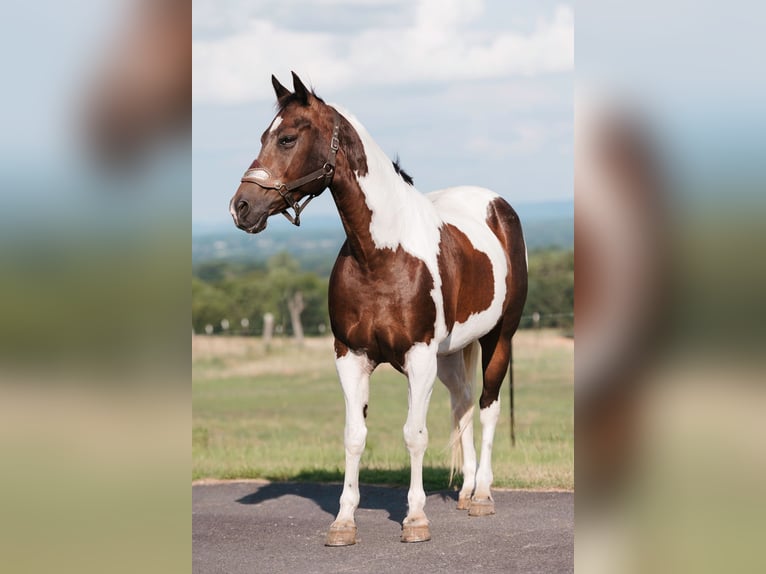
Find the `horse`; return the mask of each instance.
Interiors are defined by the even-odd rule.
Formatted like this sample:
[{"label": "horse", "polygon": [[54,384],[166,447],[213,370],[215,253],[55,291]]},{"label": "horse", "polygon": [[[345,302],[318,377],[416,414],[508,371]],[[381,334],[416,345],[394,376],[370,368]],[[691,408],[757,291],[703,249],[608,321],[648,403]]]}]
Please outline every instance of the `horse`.
[{"label": "horse", "polygon": [[[334,340],[335,362],[345,400],[345,476],[338,514],[325,539],[327,546],[355,545],[357,532],[354,516],[360,500],[358,481],[360,460],[365,447],[370,375],[379,364],[388,363],[407,377],[409,406],[403,433],[411,464],[408,511],[402,525],[401,542],[423,542],[431,539],[430,524],[424,510],[426,498],[422,482],[423,457],[429,440],[425,417],[437,375],[450,392],[453,422],[451,476],[462,461],[463,481],[456,506],[474,516],[493,515],[491,454],[495,429],[500,413],[499,390],[509,367],[512,337],[518,326],[527,294],[527,254],[520,221],[515,211],[501,196],[484,188],[467,186],[448,188],[425,195],[417,191],[410,176],[388,158],[357,119],[342,107],[327,104],[293,72],[293,92],[271,76],[279,110],[261,137],[261,151],[245,173],[228,207],[237,227],[251,234],[265,230],[269,216],[281,213],[297,226],[306,204],[329,187],[346,235],[329,280],[329,313]],[[483,386],[480,398],[481,456],[477,465],[473,434],[474,390],[480,350]]]}]

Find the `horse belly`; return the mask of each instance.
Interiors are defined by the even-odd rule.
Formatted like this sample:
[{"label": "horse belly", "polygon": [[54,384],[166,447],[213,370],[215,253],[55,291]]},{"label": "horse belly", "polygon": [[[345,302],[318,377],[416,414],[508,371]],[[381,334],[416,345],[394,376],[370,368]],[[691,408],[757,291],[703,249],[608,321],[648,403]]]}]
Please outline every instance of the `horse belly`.
[{"label": "horse belly", "polygon": [[[497,194],[482,188],[462,187],[444,190],[430,194],[444,223],[456,230],[449,239],[451,249],[444,249],[452,253],[460,252],[463,256],[440,269],[445,297],[445,317],[453,316],[454,322],[447,322],[448,333],[438,346],[439,354],[448,354],[459,350],[491,331],[499,322],[503,314],[507,291],[508,261],[507,251],[488,224],[487,217],[490,203],[498,199]],[[477,297],[475,290],[480,287],[486,290],[491,287],[491,297]],[[454,293],[451,298],[448,293],[450,289]]]},{"label": "horse belly", "polygon": [[464,348],[474,341],[484,336],[496,326],[501,317],[484,313],[471,316],[465,323],[455,323],[452,330],[444,340],[438,345],[438,355],[445,355],[453,353]]}]

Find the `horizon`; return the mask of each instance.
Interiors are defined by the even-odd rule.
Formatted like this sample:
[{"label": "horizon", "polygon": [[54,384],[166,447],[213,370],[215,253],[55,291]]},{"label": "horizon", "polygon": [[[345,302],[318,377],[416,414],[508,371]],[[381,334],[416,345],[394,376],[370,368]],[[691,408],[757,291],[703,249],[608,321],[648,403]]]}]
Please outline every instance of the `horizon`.
[{"label": "horizon", "polygon": [[[574,197],[532,201],[519,201],[511,204],[523,221],[539,221],[559,219],[574,219]],[[226,225],[231,225],[231,216],[228,210],[228,199],[222,210],[222,215],[211,218],[196,218],[192,214],[192,233],[198,232],[200,227],[205,227],[217,229]],[[333,210],[320,210],[314,213],[309,210],[305,212],[305,217],[302,221],[301,227],[306,228],[316,227],[317,222],[325,223],[331,220],[341,221],[337,218],[337,211],[333,206]],[[286,220],[276,214],[269,218],[269,229],[275,227],[282,228],[283,221],[289,229],[292,225]],[[550,216],[542,212],[546,208],[554,208]],[[313,201],[325,198],[324,194]],[[233,230],[238,232],[242,231],[232,226]],[[569,213],[563,214],[565,210]]]}]

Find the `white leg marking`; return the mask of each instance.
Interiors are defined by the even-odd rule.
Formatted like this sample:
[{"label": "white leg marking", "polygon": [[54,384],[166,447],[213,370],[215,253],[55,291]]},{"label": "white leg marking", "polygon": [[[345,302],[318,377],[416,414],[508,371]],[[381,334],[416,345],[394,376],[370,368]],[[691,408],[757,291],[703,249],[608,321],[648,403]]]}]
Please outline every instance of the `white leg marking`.
[{"label": "white leg marking", "polygon": [[404,524],[427,521],[424,511],[426,498],[422,481],[422,470],[423,460],[428,441],[428,432],[426,426],[427,411],[437,371],[436,344],[426,345],[422,343],[417,343],[405,354],[405,370],[409,383],[409,410],[407,419],[403,429],[405,442],[411,457],[411,479],[408,497],[408,513]]},{"label": "white leg marking", "polygon": [[500,400],[498,399],[487,407],[480,410],[480,419],[482,426],[482,440],[480,460],[476,478],[476,487],[474,497],[476,500],[491,498],[490,488],[493,478],[491,464],[493,440],[496,427],[501,412],[500,405]]},{"label": "white leg marking", "polygon": [[451,475],[460,463],[462,452],[462,464],[463,484],[459,494],[459,508],[465,508],[472,494],[475,485],[476,463],[476,456],[473,437],[473,387],[476,363],[471,359],[465,360],[463,351],[438,358],[438,376],[448,389],[450,393],[453,422]]},{"label": "white leg marking", "polygon": [[336,366],[344,394],[346,406],[345,443],[346,458],[345,463],[345,475],[344,486],[340,500],[340,509],[335,522],[354,522],[354,514],[360,500],[358,480],[360,459],[365,447],[367,431],[364,414],[369,397],[369,378],[371,371],[371,364],[366,355],[349,352],[342,357],[336,359]]}]

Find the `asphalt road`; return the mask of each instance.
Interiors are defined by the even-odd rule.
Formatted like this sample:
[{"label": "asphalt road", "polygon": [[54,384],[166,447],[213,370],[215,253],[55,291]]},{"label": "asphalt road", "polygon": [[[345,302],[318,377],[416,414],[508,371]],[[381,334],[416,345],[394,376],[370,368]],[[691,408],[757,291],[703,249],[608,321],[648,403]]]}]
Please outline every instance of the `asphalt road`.
[{"label": "asphalt road", "polygon": [[341,485],[329,484],[231,482],[193,485],[193,572],[198,574],[221,573],[229,574],[394,573],[426,572],[534,573],[573,572],[574,518],[572,492],[493,491],[497,514],[487,517],[469,517],[466,511],[456,511],[456,492],[437,492],[429,495],[426,508],[431,524],[432,541],[407,545],[399,541],[401,525],[406,509],[406,489],[361,485],[361,505],[357,511],[358,543],[351,547],[329,548],[324,546],[325,534],[337,511]]}]

